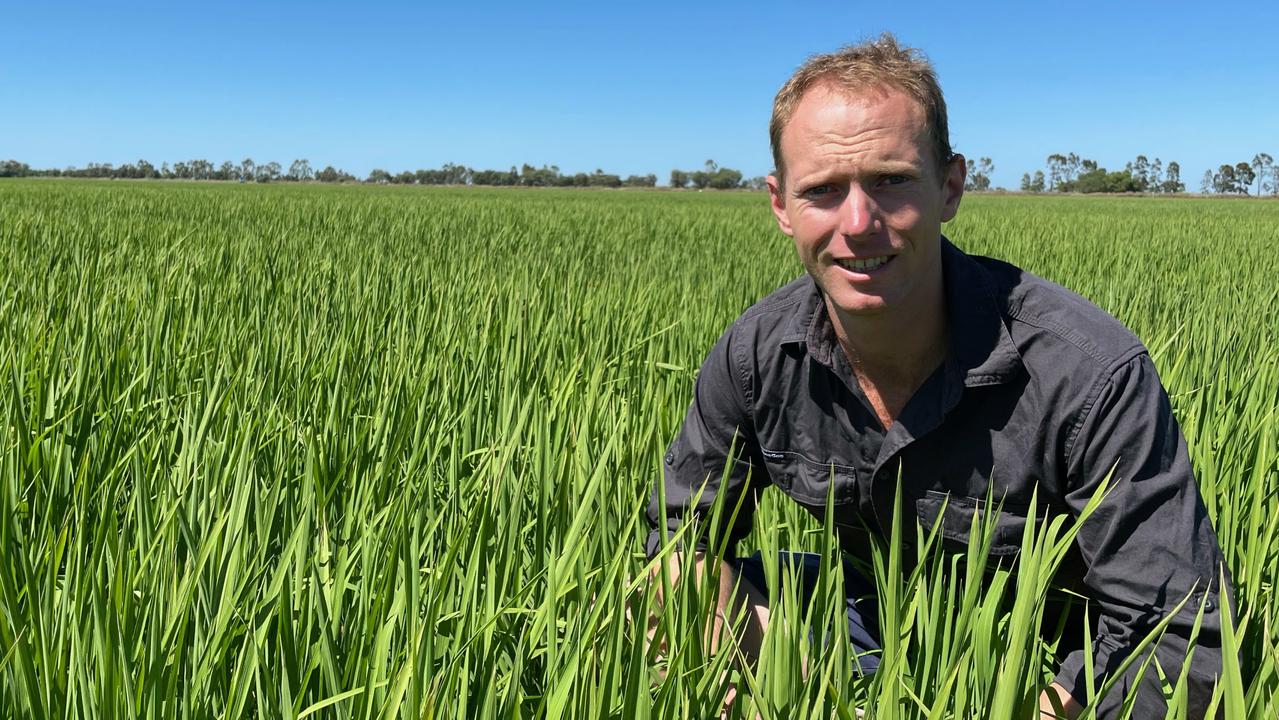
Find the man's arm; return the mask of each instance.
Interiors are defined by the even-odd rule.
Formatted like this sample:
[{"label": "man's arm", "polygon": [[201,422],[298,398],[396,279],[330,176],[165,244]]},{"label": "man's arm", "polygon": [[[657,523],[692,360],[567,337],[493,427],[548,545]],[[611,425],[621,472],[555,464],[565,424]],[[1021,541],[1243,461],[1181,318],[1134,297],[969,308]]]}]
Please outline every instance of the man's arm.
[{"label": "man's arm", "polygon": [[[1067,501],[1076,512],[1086,504],[1102,480],[1113,471],[1109,494],[1080,530],[1077,541],[1087,569],[1082,580],[1100,613],[1092,650],[1097,673],[1111,673],[1158,622],[1189,595],[1190,601],[1172,618],[1155,652],[1162,668],[1173,682],[1180,676],[1201,598],[1209,594],[1187,682],[1190,718],[1203,714],[1221,665],[1220,631],[1222,610],[1216,606],[1223,558],[1193,476],[1186,445],[1149,355],[1138,352],[1126,360],[1092,390],[1078,420],[1068,452]],[[1159,679],[1152,666],[1139,681],[1135,717],[1160,716],[1165,712]],[[1083,650],[1069,655],[1055,681],[1078,700],[1086,700]],[[1109,717],[1134,681],[1139,660],[1101,705],[1100,717]]]},{"label": "man's arm", "polygon": [[719,499],[723,501],[725,522],[733,521],[721,531],[728,537],[706,538],[709,523],[703,523],[701,536],[685,538],[679,549],[690,546],[702,551],[712,542],[726,541],[731,555],[736,542],[750,532],[758,491],[768,484],[768,477],[759,455],[746,389],[747,379],[741,369],[744,349],[735,345],[731,327],[711,349],[698,374],[694,388],[694,396],[680,430],[664,457],[661,485],[654,488],[646,513],[652,530],[646,543],[646,552],[650,558],[656,556],[671,535],[693,517],[706,518]]},{"label": "man's arm", "polygon": [[[743,348],[736,348],[731,327],[708,353],[695,382],[693,399],[680,430],[664,457],[663,476],[654,490],[647,514],[652,530],[646,542],[646,552],[651,559],[665,550],[671,537],[692,518],[703,520],[697,535],[683,536],[664,562],[656,566],[654,574],[668,573],[672,588],[680,582],[687,550],[696,553],[690,566],[694,581],[701,583],[717,568],[718,583],[715,616],[705,639],[712,652],[734,631],[739,631],[733,639],[749,663],[756,660],[767,619],[766,597],[742,578],[739,584],[731,561],[737,541],[751,530],[757,489],[769,484],[758,450],[748,397]],[[708,515],[718,502],[723,510],[718,536],[709,536]],[[727,545],[728,561],[706,552],[706,547],[719,547],[721,542]],[[656,636],[660,620],[653,616],[649,617],[649,642]]]},{"label": "man's arm", "polygon": [[1067,720],[1072,720],[1078,716],[1084,707],[1059,683],[1054,682],[1040,694],[1039,704],[1041,720],[1063,718]]},{"label": "man's arm", "polygon": [[[740,629],[732,639],[749,663],[754,663],[757,659],[769,617],[766,597],[745,578],[739,578],[732,563],[719,560],[717,603],[714,620],[707,639],[709,651],[714,652],[734,629]],[[684,558],[681,552],[672,553],[664,565],[673,589],[681,580]],[[700,584],[707,579],[710,561],[705,552],[696,551],[694,555],[691,580]],[[652,615],[649,619],[648,635],[650,642],[657,633],[658,618]],[[660,565],[653,569],[652,581],[657,582],[664,566]]]}]

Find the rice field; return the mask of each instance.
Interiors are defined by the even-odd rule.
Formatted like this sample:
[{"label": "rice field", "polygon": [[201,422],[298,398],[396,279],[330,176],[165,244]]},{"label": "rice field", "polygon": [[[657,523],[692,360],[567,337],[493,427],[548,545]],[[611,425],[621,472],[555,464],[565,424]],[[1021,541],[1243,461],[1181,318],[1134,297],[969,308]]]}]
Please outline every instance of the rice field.
[{"label": "rice field", "polygon": [[[1071,527],[1027,535],[1017,566],[982,575],[980,546],[961,564],[911,522],[893,531],[920,535],[923,563],[906,564],[892,539],[876,549],[885,658],[875,676],[851,676],[834,566],[807,613],[781,595],[758,667],[738,668],[731,644],[707,645],[713,593],[690,582],[667,588],[661,609],[642,549],[648,493],[689,400],[695,371],[714,339],[750,303],[802,272],[789,241],[777,231],[762,194],[263,186],[51,181],[0,181],[0,708],[6,718],[715,718],[734,687],[731,717],[796,718],[911,718],[1024,717],[1054,672],[1040,634],[1043,594]],[[1228,630],[1228,661],[1213,702],[1229,718],[1277,718],[1279,705],[1279,203],[1192,199],[969,196],[946,234],[967,251],[999,256],[1079,291],[1118,317],[1145,340],[1168,388],[1234,580],[1239,613]],[[831,531],[769,494],[741,550],[788,548],[835,554]],[[1175,718],[1185,689],[1166,683]],[[648,613],[658,616],[657,644],[645,639]]]}]

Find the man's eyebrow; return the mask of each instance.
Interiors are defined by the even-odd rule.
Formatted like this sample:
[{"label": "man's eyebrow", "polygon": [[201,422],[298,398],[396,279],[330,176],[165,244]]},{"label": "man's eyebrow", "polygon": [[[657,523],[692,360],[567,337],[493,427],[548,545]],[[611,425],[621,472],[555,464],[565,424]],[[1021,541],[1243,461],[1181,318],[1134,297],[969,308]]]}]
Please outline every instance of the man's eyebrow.
[{"label": "man's eyebrow", "polygon": [[909,173],[918,172],[921,168],[921,164],[907,161],[884,161],[871,164],[866,168],[866,174],[877,175],[883,175]]},{"label": "man's eyebrow", "polygon": [[[864,177],[878,177],[897,174],[917,174],[922,172],[922,163],[906,161],[885,160],[870,163],[859,169],[857,174]],[[795,179],[794,186],[798,188],[826,183],[838,178],[847,178],[850,174],[836,169],[818,171]]]}]

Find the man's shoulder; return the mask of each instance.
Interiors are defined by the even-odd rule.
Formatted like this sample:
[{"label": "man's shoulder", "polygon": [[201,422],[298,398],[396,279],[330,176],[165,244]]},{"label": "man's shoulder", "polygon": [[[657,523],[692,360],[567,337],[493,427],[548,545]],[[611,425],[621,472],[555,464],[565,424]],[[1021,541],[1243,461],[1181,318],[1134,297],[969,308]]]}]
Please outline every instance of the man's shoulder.
[{"label": "man's shoulder", "polygon": [[805,273],[760,299],[744,311],[733,323],[733,330],[744,331],[780,338],[785,335],[806,329],[806,319],[821,296],[811,277]]},{"label": "man's shoulder", "polygon": [[1010,333],[1024,355],[1029,351],[1032,356],[1056,354],[1058,364],[1063,353],[1102,372],[1110,371],[1146,351],[1140,339],[1120,321],[1077,292],[1004,261],[982,256],[970,256],[985,269],[992,281],[995,298],[1008,323]]}]

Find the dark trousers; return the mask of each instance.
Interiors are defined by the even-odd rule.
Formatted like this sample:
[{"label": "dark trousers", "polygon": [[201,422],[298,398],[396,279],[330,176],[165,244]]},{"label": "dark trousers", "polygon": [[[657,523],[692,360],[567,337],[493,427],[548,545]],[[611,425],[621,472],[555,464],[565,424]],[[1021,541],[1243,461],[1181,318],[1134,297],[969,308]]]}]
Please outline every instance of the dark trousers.
[{"label": "dark trousers", "polygon": [[[879,637],[877,597],[874,582],[864,577],[846,557],[843,561],[844,592],[849,639],[853,650],[853,668],[856,673],[865,675],[875,672],[880,662],[881,645]],[[802,608],[806,609],[815,593],[819,579],[820,554],[781,551],[779,555],[779,564],[784,576],[787,563],[791,565],[800,586],[798,594]],[[738,574],[766,596],[768,591],[762,556],[757,552],[749,557],[736,559],[732,563]]]},{"label": "dark trousers", "polygon": [[[878,604],[875,584],[858,571],[848,559],[843,558],[844,592],[849,640],[854,652],[854,672],[864,675],[874,673],[880,664],[881,645],[878,624]],[[1055,634],[1061,626],[1061,640],[1057,648],[1058,663],[1072,650],[1082,647],[1085,612],[1084,605],[1078,598],[1054,591],[1050,593],[1045,611],[1043,631],[1046,635]],[[789,562],[800,585],[798,595],[805,610],[815,593],[819,578],[820,554],[780,551],[778,565],[784,569]],[[762,556],[757,551],[753,556],[735,559],[732,564],[741,577],[767,597],[768,589]],[[1096,627],[1096,617],[1091,626]]]}]

